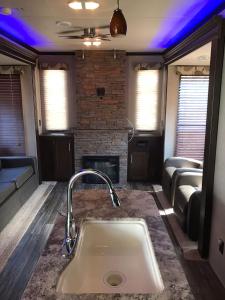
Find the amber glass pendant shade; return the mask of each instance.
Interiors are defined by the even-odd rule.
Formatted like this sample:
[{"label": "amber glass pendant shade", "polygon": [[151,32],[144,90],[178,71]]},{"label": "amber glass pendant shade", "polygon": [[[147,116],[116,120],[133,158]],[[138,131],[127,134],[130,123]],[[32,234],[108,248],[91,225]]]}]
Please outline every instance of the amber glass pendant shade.
[{"label": "amber glass pendant shade", "polygon": [[114,12],[110,23],[110,33],[112,37],[125,36],[127,32],[127,24],[124,16],[121,9],[117,8]]}]

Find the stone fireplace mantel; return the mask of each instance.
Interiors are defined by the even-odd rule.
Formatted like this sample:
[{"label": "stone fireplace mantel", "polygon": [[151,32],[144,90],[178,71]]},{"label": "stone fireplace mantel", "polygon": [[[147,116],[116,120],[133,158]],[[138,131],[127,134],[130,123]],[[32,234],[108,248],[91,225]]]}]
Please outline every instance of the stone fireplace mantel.
[{"label": "stone fireplace mantel", "polygon": [[81,130],[76,129],[74,132],[74,138],[75,160],[75,172],[79,172],[82,168],[82,156],[119,156],[119,177],[120,179],[119,184],[122,185],[126,184],[127,180],[127,166],[128,144],[128,130]]},{"label": "stone fireplace mantel", "polygon": [[[119,156],[119,171],[120,185],[126,184],[127,180],[127,166],[128,144],[127,104],[127,57],[125,51],[117,51],[117,57],[115,60],[112,51],[85,51],[85,59],[83,59],[82,51],[77,51],[75,59],[76,73],[76,97],[77,119],[76,128],[74,128],[75,170],[77,173],[82,167],[82,156]],[[105,95],[102,97],[98,97],[97,88],[105,88]]]}]

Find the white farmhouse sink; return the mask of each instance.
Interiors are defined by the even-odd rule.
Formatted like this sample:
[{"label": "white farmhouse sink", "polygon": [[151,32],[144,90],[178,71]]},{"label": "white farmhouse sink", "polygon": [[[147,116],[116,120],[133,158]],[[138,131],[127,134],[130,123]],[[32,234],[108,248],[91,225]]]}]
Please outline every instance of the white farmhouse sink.
[{"label": "white farmhouse sink", "polygon": [[110,221],[94,220],[87,220],[82,223],[79,239],[75,255],[60,277],[57,287],[57,292],[69,294],[90,293],[159,293],[164,288],[160,273],[149,236],[146,224],[143,219],[119,219]]}]

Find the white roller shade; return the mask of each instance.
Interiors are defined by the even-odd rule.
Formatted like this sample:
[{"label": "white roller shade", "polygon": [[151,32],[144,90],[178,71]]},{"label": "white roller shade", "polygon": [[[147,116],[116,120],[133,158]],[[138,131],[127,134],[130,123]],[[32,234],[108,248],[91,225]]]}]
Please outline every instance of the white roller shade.
[{"label": "white roller shade", "polygon": [[44,118],[44,124],[46,130],[64,130],[68,129],[68,95],[67,70],[41,70],[41,87],[42,109],[42,114]]},{"label": "white roller shade", "polygon": [[160,94],[159,87],[159,70],[141,70],[137,72],[136,91],[136,96],[135,119],[135,128],[138,130],[149,130],[153,131],[158,129],[159,125],[159,92]]}]

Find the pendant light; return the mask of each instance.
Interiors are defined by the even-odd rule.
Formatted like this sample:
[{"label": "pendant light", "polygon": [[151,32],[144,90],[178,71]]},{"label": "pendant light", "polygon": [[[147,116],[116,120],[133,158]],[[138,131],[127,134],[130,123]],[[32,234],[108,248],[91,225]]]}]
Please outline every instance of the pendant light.
[{"label": "pendant light", "polygon": [[125,36],[127,31],[127,24],[124,16],[121,9],[119,7],[119,0],[117,0],[117,4],[118,6],[116,10],[115,9],[110,23],[110,32],[112,37],[114,37]]}]

